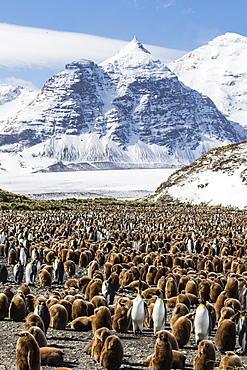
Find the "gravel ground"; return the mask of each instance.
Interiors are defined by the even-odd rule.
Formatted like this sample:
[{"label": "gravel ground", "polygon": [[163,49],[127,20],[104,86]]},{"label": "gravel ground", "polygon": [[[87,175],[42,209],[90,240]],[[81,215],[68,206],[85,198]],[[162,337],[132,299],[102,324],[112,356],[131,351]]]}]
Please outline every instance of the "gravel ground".
[{"label": "gravel ground", "polygon": [[[100,365],[93,359],[85,353],[85,347],[93,336],[91,331],[87,332],[78,332],[74,331],[69,328],[64,330],[57,330],[49,328],[47,333],[48,345],[54,347],[61,349],[64,353],[64,361],[63,365],[72,369],[102,369]],[[145,329],[142,335],[134,336],[131,329],[126,334],[117,333],[121,340],[124,348],[124,357],[121,369],[145,369],[141,362],[153,353],[155,338],[151,329]],[[0,339],[1,343],[0,358],[0,370],[15,370],[15,360],[16,346],[18,338],[17,333],[23,330],[24,326],[24,322],[14,322],[7,318],[0,322]],[[186,356],[186,362],[185,369],[193,369],[193,361],[196,354],[197,348],[195,344],[194,334],[192,333],[189,343],[182,349]],[[39,288],[37,283],[37,287],[31,287],[31,294],[41,294],[47,297],[52,290],[63,290],[63,287],[53,283],[51,290],[48,290]],[[8,267],[9,275],[8,280],[5,285],[0,285],[0,290],[7,286],[11,286],[14,293],[19,287],[12,283],[12,267]],[[77,270],[75,278],[79,278],[86,274],[87,270],[77,266]],[[170,330],[169,320],[173,309],[168,309],[168,317],[165,329]],[[223,355],[218,351],[215,357],[219,362]],[[243,364],[247,365],[247,356],[241,356]],[[213,341],[216,330],[214,328],[209,339]],[[41,369],[55,369],[54,367],[42,366]],[[0,257],[0,263],[4,262],[3,257]]]}]

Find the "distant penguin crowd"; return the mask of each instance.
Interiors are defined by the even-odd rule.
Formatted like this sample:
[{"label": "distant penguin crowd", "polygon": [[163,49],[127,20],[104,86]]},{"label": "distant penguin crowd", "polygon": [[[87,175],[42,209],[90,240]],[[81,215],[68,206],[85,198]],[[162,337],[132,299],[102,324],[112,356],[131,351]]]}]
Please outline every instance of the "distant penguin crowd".
[{"label": "distant penguin crowd", "polygon": [[[87,357],[91,357],[97,366],[110,370],[117,370],[123,366],[128,369],[128,359],[125,355],[126,342],[125,333],[136,338],[152,336],[156,340],[148,356],[141,359],[139,365],[158,370],[185,369],[192,366],[194,370],[210,370],[217,368],[221,370],[239,369],[246,367],[247,345],[247,212],[218,208],[179,206],[134,207],[123,205],[102,206],[94,202],[81,204],[73,211],[1,211],[0,224],[0,320],[10,320],[23,323],[23,330],[17,333],[15,366],[17,370],[39,370],[43,365],[67,370],[66,363],[70,361],[69,355],[52,345],[46,336],[50,329],[92,333],[92,338],[82,349]],[[185,350],[192,347],[194,351],[193,363],[189,365]]]}]

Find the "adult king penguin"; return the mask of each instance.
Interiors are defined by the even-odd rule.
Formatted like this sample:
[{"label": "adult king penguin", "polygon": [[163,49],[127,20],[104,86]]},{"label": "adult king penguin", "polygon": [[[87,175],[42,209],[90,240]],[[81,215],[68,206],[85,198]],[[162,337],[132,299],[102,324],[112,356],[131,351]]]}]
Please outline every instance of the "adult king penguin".
[{"label": "adult king penguin", "polygon": [[54,280],[56,280],[58,284],[62,284],[63,283],[64,273],[64,264],[61,259],[57,258],[54,258],[56,259],[52,262],[53,268]]},{"label": "adult king penguin", "polygon": [[6,283],[8,276],[8,271],[6,266],[4,265],[0,265],[0,282],[4,284]]},{"label": "adult king penguin", "polygon": [[239,319],[237,327],[238,329],[238,334],[239,344],[242,348],[242,354],[246,354],[247,352],[247,313],[245,312],[241,312],[241,315]]},{"label": "adult king penguin", "polygon": [[50,320],[50,315],[48,307],[46,306],[46,302],[41,298],[39,299],[38,297],[38,301],[37,304],[34,309],[34,313],[40,316],[44,323],[45,329],[45,334],[47,331],[49,326]]},{"label": "adult king penguin", "polygon": [[241,305],[241,310],[243,311],[247,311],[247,287],[245,283],[241,291],[239,296],[239,300]]},{"label": "adult king penguin", "polygon": [[36,259],[26,265],[25,274],[26,283],[29,285],[34,285],[35,280],[37,273]]},{"label": "adult king penguin", "polygon": [[115,292],[113,286],[111,282],[111,278],[108,278],[110,279],[104,281],[102,284],[102,293],[106,300],[108,305],[111,304],[109,305],[113,304]]},{"label": "adult king penguin", "polygon": [[23,283],[22,282],[24,272],[24,268],[22,264],[20,262],[16,262],[18,263],[14,265],[13,274],[14,283],[19,284]]},{"label": "adult king penguin", "polygon": [[153,319],[154,335],[157,331],[164,330],[165,321],[166,321],[167,312],[165,303],[163,300],[163,295],[162,291],[160,295],[156,300],[153,308],[152,319]]},{"label": "adult king penguin", "polygon": [[201,304],[197,307],[195,315],[194,323],[195,337],[196,342],[198,345],[200,341],[205,339],[207,340],[208,339],[210,324],[209,312],[206,306],[206,301],[202,299]]},{"label": "adult king penguin", "polygon": [[138,293],[136,297],[133,301],[129,314],[131,315],[132,322],[134,335],[135,335],[138,330],[141,334],[143,330],[143,325],[147,310],[146,304],[142,296],[142,283],[143,282],[139,281],[138,288],[137,287]]},{"label": "adult king penguin", "polygon": [[26,248],[22,246],[20,249],[20,261],[23,266],[26,266],[27,265],[28,257],[28,252],[27,248]]}]

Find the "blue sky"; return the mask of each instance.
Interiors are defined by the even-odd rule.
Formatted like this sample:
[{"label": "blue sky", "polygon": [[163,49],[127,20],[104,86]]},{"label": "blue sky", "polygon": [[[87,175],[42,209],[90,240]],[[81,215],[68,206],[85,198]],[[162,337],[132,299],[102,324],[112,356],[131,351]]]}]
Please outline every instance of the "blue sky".
[{"label": "blue sky", "polygon": [[[113,55],[135,36],[145,45],[157,45],[159,49],[149,50],[166,64],[182,55],[171,52],[164,48],[179,50],[185,53],[206,44],[214,38],[227,32],[233,32],[247,37],[247,25],[246,21],[247,7],[247,0],[123,0],[0,0],[0,83],[6,83],[28,85],[29,81],[40,89],[47,79],[62,69],[66,63],[83,58],[93,60],[98,63]],[[8,29],[8,25],[17,25],[23,28],[14,27]],[[44,29],[58,31],[60,32],[45,32]],[[94,35],[99,38],[84,37]]]},{"label": "blue sky", "polygon": [[247,37],[246,15],[247,11],[247,0],[133,0],[14,0],[0,0],[0,22],[64,31],[84,33],[129,41],[136,35],[143,43],[183,50],[192,50],[206,43],[215,37],[228,32],[235,32]]}]

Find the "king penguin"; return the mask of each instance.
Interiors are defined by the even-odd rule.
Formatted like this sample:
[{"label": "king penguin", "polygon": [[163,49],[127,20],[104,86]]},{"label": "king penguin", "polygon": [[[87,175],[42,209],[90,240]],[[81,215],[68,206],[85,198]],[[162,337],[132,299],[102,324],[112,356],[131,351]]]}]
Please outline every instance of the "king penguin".
[{"label": "king penguin", "polygon": [[16,350],[16,370],[30,369],[31,370],[39,370],[40,368],[41,362],[41,358],[40,349],[36,340],[32,334],[27,331],[24,331],[18,334],[20,337],[17,343]]},{"label": "king penguin", "polygon": [[138,288],[138,293],[136,297],[133,301],[129,314],[131,314],[131,316],[133,328],[134,336],[138,330],[141,334],[142,333],[144,320],[147,312],[146,304],[142,296],[142,283],[143,282],[139,281]]},{"label": "king penguin", "polygon": [[239,300],[241,305],[241,310],[243,311],[247,311],[247,287],[245,283],[241,291],[239,296]]},{"label": "king penguin", "polygon": [[36,306],[35,305],[34,313],[40,316],[41,319],[43,320],[45,328],[45,334],[47,331],[49,326],[50,320],[50,315],[48,307],[46,306],[46,302],[41,298],[42,299],[38,299],[38,302]]},{"label": "king penguin", "polygon": [[63,283],[64,273],[64,265],[61,259],[57,258],[54,258],[56,259],[52,262],[53,268],[54,280],[56,280],[58,284],[62,284]]},{"label": "king penguin", "polygon": [[23,263],[22,265],[20,262],[21,261],[17,262],[18,263],[14,265],[13,273],[13,277],[14,283],[19,284],[23,283],[22,282],[24,271]]},{"label": "king penguin", "polygon": [[247,314],[246,312],[242,312],[240,317],[239,319],[237,329],[238,327],[238,334],[239,344],[242,348],[242,354],[246,354],[247,350]]},{"label": "king penguin", "polygon": [[26,265],[25,273],[26,283],[29,285],[34,285],[35,277],[36,279],[37,271],[36,260],[34,260]]},{"label": "king penguin", "polygon": [[113,286],[111,282],[111,278],[108,278],[110,279],[104,281],[102,284],[102,293],[106,300],[108,305],[111,304],[109,305],[113,304],[115,292]]},{"label": "king penguin", "polygon": [[26,248],[22,246],[20,249],[20,261],[23,266],[26,266],[27,265],[28,257],[28,252],[27,248]]},{"label": "king penguin", "polygon": [[153,308],[152,319],[153,319],[154,335],[157,331],[164,330],[165,321],[166,321],[167,312],[165,303],[163,300],[163,295],[162,291],[160,295],[156,300]]},{"label": "king penguin", "polygon": [[0,265],[0,282],[4,284],[6,283],[8,276],[8,271],[6,266],[4,265]]},{"label": "king penguin", "polygon": [[208,339],[210,324],[209,312],[206,306],[206,301],[202,299],[200,304],[197,308],[196,310],[194,322],[195,338],[197,345],[198,345],[201,340]]}]

